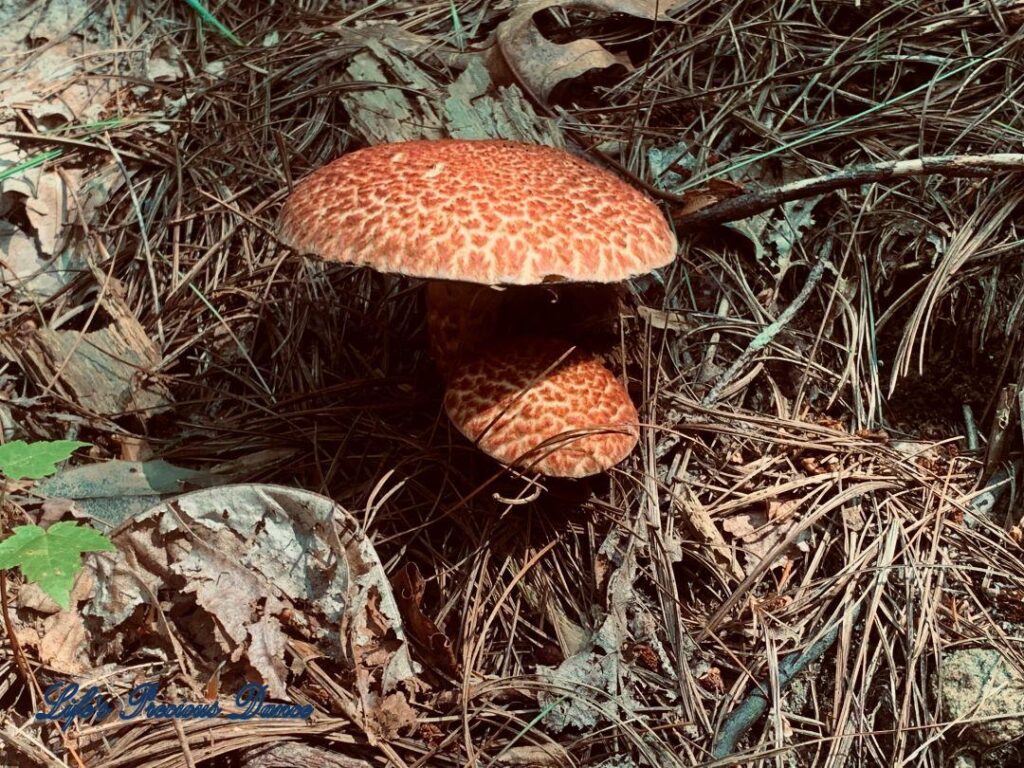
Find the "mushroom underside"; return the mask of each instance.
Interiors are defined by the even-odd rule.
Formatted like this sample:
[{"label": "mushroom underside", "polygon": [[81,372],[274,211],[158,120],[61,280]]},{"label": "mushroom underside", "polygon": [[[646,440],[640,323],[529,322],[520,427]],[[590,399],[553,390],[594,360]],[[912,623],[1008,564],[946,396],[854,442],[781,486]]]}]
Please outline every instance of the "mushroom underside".
[{"label": "mushroom underside", "polygon": [[518,286],[498,287],[455,281],[428,281],[426,289],[426,321],[430,355],[443,379],[447,381],[458,366],[512,338],[557,336],[591,348],[601,349],[611,346],[617,338],[617,324],[621,286],[612,284],[561,283],[538,286]]}]

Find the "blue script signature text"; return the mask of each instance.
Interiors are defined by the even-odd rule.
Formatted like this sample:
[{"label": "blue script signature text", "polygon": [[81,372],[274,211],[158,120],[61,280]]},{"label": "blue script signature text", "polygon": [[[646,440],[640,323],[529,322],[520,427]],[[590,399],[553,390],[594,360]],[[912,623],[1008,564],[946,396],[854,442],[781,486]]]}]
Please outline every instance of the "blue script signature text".
[{"label": "blue script signature text", "polygon": [[224,715],[227,719],[240,720],[281,718],[286,719],[308,719],[313,713],[313,705],[270,702],[266,701],[268,693],[265,684],[248,683],[238,690],[234,698],[238,711],[225,712],[218,701],[195,703],[174,703],[158,700],[160,688],[157,682],[148,682],[135,686],[128,692],[123,706],[110,701],[94,686],[83,689],[77,684],[69,681],[60,681],[46,688],[44,699],[47,709],[36,713],[35,718],[42,721],[57,721],[65,731],[75,720],[102,722],[116,711],[120,720],[147,719],[209,719]]}]

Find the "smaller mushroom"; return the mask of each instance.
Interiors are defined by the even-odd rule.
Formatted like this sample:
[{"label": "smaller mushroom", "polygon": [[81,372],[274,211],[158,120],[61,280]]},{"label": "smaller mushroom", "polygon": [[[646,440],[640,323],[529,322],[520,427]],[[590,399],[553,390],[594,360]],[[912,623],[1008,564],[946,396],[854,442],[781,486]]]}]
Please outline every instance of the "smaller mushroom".
[{"label": "smaller mushroom", "polygon": [[511,340],[459,367],[452,375],[445,398],[446,413],[459,431],[486,453],[505,464],[555,477],[579,478],[602,472],[624,460],[639,441],[638,413],[622,383],[593,355],[574,348],[567,342],[548,338]]}]

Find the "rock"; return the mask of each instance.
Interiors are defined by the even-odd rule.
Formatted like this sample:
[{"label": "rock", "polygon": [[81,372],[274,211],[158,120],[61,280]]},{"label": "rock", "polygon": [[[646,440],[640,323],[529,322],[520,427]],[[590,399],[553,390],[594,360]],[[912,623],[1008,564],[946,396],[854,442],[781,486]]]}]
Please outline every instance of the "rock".
[{"label": "rock", "polygon": [[[1019,713],[1024,712],[1024,677],[998,650],[991,648],[973,648],[953,651],[943,655],[939,687],[945,719],[964,722],[966,737],[980,745],[995,746],[1024,736],[1024,718]],[[1006,713],[1017,713],[996,719],[986,719]]]}]

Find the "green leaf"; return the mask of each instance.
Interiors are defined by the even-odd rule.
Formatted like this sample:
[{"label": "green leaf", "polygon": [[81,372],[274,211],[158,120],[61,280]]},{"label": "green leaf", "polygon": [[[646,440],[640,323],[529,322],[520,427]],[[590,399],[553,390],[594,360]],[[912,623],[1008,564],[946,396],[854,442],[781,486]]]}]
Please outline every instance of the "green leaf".
[{"label": "green leaf", "polygon": [[13,530],[13,535],[0,542],[0,569],[19,567],[27,580],[35,582],[65,610],[69,607],[70,591],[81,565],[81,553],[113,550],[114,546],[105,536],[90,527],[80,525],[72,521],[65,521],[52,524],[47,530],[34,525],[17,526]]},{"label": "green leaf", "polygon": [[68,440],[46,441],[27,443],[21,439],[0,446],[0,473],[11,479],[29,478],[35,480],[55,473],[57,463],[65,460],[78,448],[89,446],[89,443]]}]

